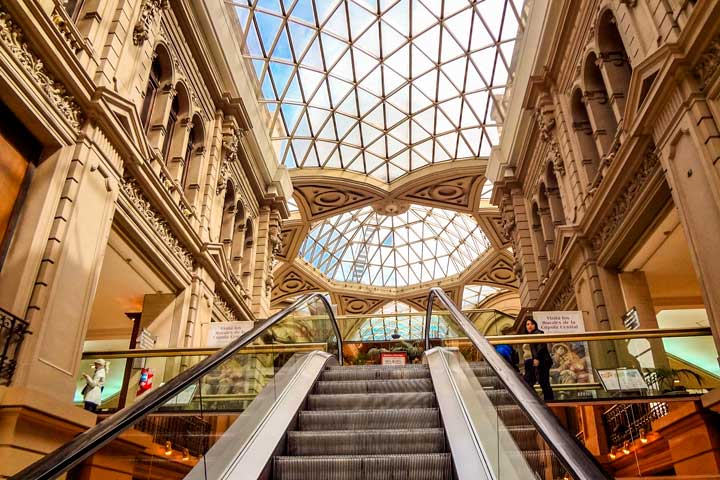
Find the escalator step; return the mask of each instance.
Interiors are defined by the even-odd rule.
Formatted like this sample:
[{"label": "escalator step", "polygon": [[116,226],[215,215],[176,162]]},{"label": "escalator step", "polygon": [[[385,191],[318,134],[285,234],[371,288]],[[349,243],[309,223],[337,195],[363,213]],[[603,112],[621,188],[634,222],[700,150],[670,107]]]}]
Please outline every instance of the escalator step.
[{"label": "escalator step", "polygon": [[476,376],[494,376],[496,375],[490,366],[483,362],[479,362],[475,363],[470,363],[470,366]]},{"label": "escalator step", "polygon": [[488,389],[490,390],[485,390],[485,392],[492,403],[497,406],[504,405],[514,405],[515,401],[511,395],[504,389]]},{"label": "escalator step", "polygon": [[406,408],[432,408],[437,406],[435,394],[430,392],[418,392],[414,393],[394,393],[372,394],[308,395],[307,410],[340,410],[363,409],[383,409]]},{"label": "escalator step", "polygon": [[494,376],[477,376],[478,381],[481,385],[486,388],[492,388],[499,389],[504,388],[504,386],[498,377]]},{"label": "escalator step", "polygon": [[439,480],[452,480],[452,464],[450,453],[437,454],[354,456],[283,457],[274,457],[274,480]]},{"label": "escalator step", "polygon": [[428,378],[424,379],[395,379],[373,380],[333,381],[320,381],[316,383],[315,394],[336,394],[359,393],[382,393],[405,392],[429,392],[433,391],[433,387],[432,380]]},{"label": "escalator step", "polygon": [[359,366],[336,368],[330,368],[323,371],[320,380],[325,381],[373,380],[390,379],[407,379],[430,378],[429,367],[422,365],[416,366],[395,367],[373,366]]},{"label": "escalator step", "polygon": [[343,429],[352,430],[390,429],[413,428],[436,428],[441,426],[439,410],[435,408],[419,408],[413,409],[369,410],[360,410],[350,411],[346,410],[336,411],[302,411],[299,415],[299,430],[307,431],[330,430],[339,430]]},{"label": "escalator step", "polygon": [[530,426],[509,426],[507,429],[520,449],[529,451],[534,450],[540,447],[542,441],[534,427]]},{"label": "escalator step", "polygon": [[326,367],[326,370],[375,370],[388,369],[392,370],[403,369],[409,370],[414,369],[427,369],[430,367],[426,364],[419,363],[421,364],[392,365],[348,365],[344,366],[338,365],[330,365]]},{"label": "escalator step", "polygon": [[503,422],[507,426],[529,426],[530,424],[524,413],[519,406],[512,404],[514,405],[500,405],[496,407],[497,412]]},{"label": "escalator step", "polygon": [[384,430],[305,431],[294,431],[288,432],[287,443],[289,455],[306,456],[329,455],[356,455],[389,454],[440,453],[445,452],[445,437],[443,428],[430,429]]},{"label": "escalator step", "polygon": [[555,455],[551,450],[523,450],[522,455],[527,461],[531,469],[539,474],[543,478],[545,478],[546,466],[549,461],[552,474],[548,478],[563,478],[565,471]]}]

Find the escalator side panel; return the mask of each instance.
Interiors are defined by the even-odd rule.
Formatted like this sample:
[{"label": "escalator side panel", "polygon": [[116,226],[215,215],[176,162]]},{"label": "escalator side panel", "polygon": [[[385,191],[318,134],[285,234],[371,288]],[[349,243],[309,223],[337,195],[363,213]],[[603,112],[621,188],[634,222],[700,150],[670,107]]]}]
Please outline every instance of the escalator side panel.
[{"label": "escalator side panel", "polygon": [[308,354],[295,354],[285,366],[281,369],[237,420],[231,426],[186,477],[186,480],[227,479],[239,479],[260,478],[296,416],[321,373],[328,363],[337,361],[328,353],[316,351]]},{"label": "escalator side panel", "polygon": [[467,363],[457,351],[438,347],[425,352],[425,360],[429,366],[437,398],[447,435],[458,479],[484,479],[523,480],[534,478],[532,471],[522,457],[521,453],[511,435],[498,415],[493,405]]}]

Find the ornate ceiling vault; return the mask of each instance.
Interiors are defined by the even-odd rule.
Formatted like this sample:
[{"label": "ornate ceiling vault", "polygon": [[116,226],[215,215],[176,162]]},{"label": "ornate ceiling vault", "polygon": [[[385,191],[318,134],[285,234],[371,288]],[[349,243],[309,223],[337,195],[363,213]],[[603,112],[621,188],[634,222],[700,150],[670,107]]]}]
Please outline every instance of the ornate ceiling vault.
[{"label": "ornate ceiling vault", "polygon": [[488,202],[492,186],[484,176],[490,149],[497,141],[504,113],[501,99],[512,76],[511,62],[516,38],[522,28],[523,0],[225,0],[237,20],[235,26],[244,43],[244,53],[257,78],[260,101],[267,108],[269,129],[279,160],[291,170],[296,210],[283,227],[279,263],[274,273],[273,302],[278,304],[307,291],[328,291],[341,313],[368,313],[394,300],[422,309],[427,287],[440,284],[460,302],[467,284],[481,284],[514,290],[516,281],[498,210]]}]

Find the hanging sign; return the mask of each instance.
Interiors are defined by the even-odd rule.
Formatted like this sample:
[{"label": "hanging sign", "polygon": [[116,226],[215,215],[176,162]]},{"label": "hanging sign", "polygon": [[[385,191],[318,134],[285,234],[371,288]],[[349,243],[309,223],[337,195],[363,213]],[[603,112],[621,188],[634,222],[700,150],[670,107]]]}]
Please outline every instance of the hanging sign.
[{"label": "hanging sign", "polygon": [[582,312],[578,311],[534,311],[533,316],[534,320],[538,323],[538,327],[546,333],[585,333],[585,327]]},{"label": "hanging sign", "polygon": [[234,322],[211,322],[208,336],[207,347],[212,348],[221,348],[226,346],[232,341],[250,330],[254,327],[254,322],[250,321],[238,321]]}]

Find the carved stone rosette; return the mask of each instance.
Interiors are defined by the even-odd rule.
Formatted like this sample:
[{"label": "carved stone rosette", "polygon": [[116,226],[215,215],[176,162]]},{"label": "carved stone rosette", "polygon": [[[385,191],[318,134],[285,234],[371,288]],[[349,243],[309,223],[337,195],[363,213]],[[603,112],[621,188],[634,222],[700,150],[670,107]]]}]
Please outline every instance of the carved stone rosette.
[{"label": "carved stone rosette", "polygon": [[133,41],[135,45],[140,46],[148,39],[150,31],[157,15],[162,10],[168,8],[168,0],[144,0],[141,9],[139,18],[133,30]]},{"label": "carved stone rosette", "polygon": [[75,130],[79,129],[83,121],[83,116],[81,108],[74,98],[67,91],[64,85],[57,81],[47,70],[42,60],[31,51],[19,26],[14,22],[9,14],[0,5],[0,41],[18,61],[26,72],[46,96],[52,105],[57,108]]},{"label": "carved stone rosette", "polygon": [[161,215],[155,211],[150,202],[145,198],[135,180],[130,178],[122,186],[123,190],[126,194],[128,198],[141,215],[155,231],[163,242],[188,271],[193,270],[193,258],[191,253],[180,244],[180,242],[172,232],[167,222],[163,219]]},{"label": "carved stone rosette", "polygon": [[536,110],[536,118],[540,131],[541,140],[548,145],[548,158],[551,162],[555,173],[563,177],[566,172],[564,163],[560,151],[559,143],[555,137],[554,130],[556,125],[556,121],[552,109],[547,107],[541,107]]}]

